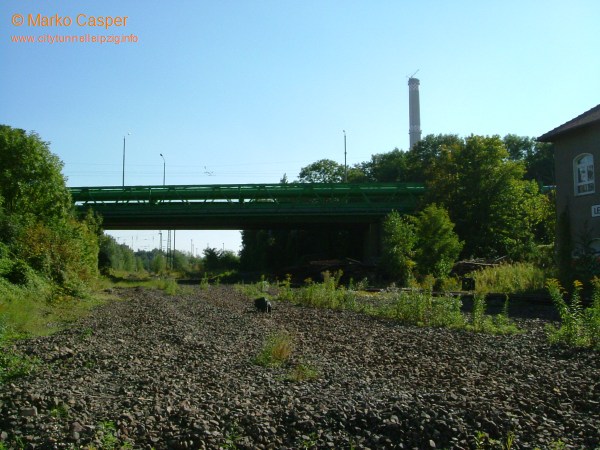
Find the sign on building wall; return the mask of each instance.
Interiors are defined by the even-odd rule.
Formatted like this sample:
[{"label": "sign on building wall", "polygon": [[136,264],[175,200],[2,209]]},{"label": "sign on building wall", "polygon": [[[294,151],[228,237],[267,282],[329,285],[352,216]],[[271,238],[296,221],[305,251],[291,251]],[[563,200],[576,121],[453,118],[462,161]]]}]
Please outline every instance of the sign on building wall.
[{"label": "sign on building wall", "polygon": [[600,205],[594,205],[591,207],[592,217],[600,217]]}]

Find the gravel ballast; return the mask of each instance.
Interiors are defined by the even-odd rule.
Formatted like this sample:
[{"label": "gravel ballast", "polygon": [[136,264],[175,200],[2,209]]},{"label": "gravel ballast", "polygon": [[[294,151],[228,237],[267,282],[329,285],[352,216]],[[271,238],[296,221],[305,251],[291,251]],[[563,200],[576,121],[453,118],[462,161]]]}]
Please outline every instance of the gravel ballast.
[{"label": "gravel ballast", "polygon": [[[475,448],[483,433],[503,442],[514,433],[514,448],[556,448],[560,441],[575,449],[594,449],[600,446],[600,356],[598,352],[554,347],[548,343],[542,319],[517,320],[525,332],[514,336],[494,336],[453,330],[416,327],[345,311],[311,309],[274,301],[272,314],[255,312],[253,301],[228,285],[204,290],[189,288],[174,297],[157,290],[135,289],[113,290],[120,299],[103,306],[69,329],[51,336],[16,342],[15,351],[40,359],[35,373],[0,386],[0,441],[7,448],[113,448],[198,449],[202,448],[277,449]],[[264,367],[253,362],[269,337],[285,331],[292,337],[293,347],[290,363],[279,367]],[[304,368],[313,370],[306,380],[293,379],[293,374]]]}]

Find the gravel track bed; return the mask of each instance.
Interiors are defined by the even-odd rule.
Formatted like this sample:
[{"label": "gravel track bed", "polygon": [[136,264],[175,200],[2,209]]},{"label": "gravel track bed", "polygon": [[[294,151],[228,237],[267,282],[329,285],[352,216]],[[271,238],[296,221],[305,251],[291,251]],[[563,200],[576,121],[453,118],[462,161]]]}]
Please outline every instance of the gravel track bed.
[{"label": "gravel track bed", "polygon": [[[560,439],[574,449],[594,449],[600,446],[600,355],[596,352],[552,347],[547,343],[543,320],[519,320],[526,333],[514,336],[493,336],[441,329],[420,328],[377,319],[350,312],[309,309],[276,302],[271,315],[254,313],[252,301],[226,285],[205,290],[189,288],[175,297],[156,290],[120,289],[113,292],[125,301],[116,301],[100,308],[68,330],[49,337],[17,342],[16,349],[42,361],[36,373],[0,387],[0,440],[8,449],[20,441],[25,448],[105,448],[113,436],[135,448],[175,449],[226,448],[251,449],[319,448],[352,449],[407,448],[475,448],[475,433],[484,432],[493,438],[505,440],[510,431],[516,434],[514,448],[549,448]],[[283,329],[291,334],[295,344],[289,367],[264,367],[252,363],[268,336]],[[293,365],[313,366],[319,372],[316,379],[295,382],[287,379]],[[115,425],[112,431],[101,425],[108,421]]]}]

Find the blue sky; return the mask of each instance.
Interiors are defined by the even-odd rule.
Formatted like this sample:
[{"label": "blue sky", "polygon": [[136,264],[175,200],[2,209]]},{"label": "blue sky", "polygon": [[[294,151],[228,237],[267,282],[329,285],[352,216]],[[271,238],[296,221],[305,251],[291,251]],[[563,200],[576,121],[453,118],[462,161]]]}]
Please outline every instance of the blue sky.
[{"label": "blue sky", "polygon": [[[121,185],[123,138],[127,134],[126,184],[161,184],[165,155],[167,184],[277,183],[285,172],[293,180],[303,166],[325,157],[343,162],[343,129],[347,132],[348,164],[367,161],[372,154],[408,148],[408,76],[419,70],[422,133],[540,135],[600,103],[600,4],[597,0],[397,1],[283,1],[200,1],[110,0],[100,1],[4,0],[0,5],[0,123],[37,132],[65,164],[64,171],[70,185]],[[238,250],[239,232],[178,232],[178,248],[202,250],[205,246]],[[14,43],[11,36],[80,35],[137,35],[135,43]],[[109,28],[79,27],[75,22],[77,16],[127,16],[127,26]],[[158,246],[158,232],[112,233],[138,248]],[[27,15],[71,17],[72,26],[28,27]],[[22,14],[27,23],[18,27],[11,23],[14,14]]]}]

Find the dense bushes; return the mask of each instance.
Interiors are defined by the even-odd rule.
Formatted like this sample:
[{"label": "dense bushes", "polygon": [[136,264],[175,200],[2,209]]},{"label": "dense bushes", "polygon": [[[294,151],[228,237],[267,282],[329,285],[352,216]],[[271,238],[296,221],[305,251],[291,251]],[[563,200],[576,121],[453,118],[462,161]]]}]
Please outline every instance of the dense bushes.
[{"label": "dense bushes", "polygon": [[396,280],[403,285],[407,285],[413,276],[413,269],[415,265],[414,258],[414,248],[417,241],[414,224],[408,218],[402,216],[396,212],[392,212],[386,218],[383,223],[383,251],[380,265],[387,276]]},{"label": "dense bushes", "polygon": [[444,278],[449,274],[462,249],[464,243],[459,240],[458,236],[454,231],[454,225],[451,220],[446,209],[439,207],[435,204],[431,204],[418,214],[415,221],[415,229],[417,238],[415,254],[416,267],[421,275],[432,275],[437,278]]},{"label": "dense bushes", "polygon": [[396,212],[390,213],[383,222],[383,247],[380,265],[386,276],[405,286],[415,277],[422,279],[429,275],[439,279],[443,279],[448,276],[460,253],[463,243],[459,240],[446,210],[432,203],[416,216],[402,216]]},{"label": "dense bushes", "polygon": [[10,283],[24,285],[30,281],[32,272],[39,274],[54,286],[53,295],[82,295],[85,290],[85,284],[97,276],[98,240],[99,224],[91,214],[79,220],[75,215],[65,180],[61,172],[62,164],[56,155],[52,154],[47,143],[42,141],[36,134],[2,125],[0,129],[0,258],[0,276]]}]

